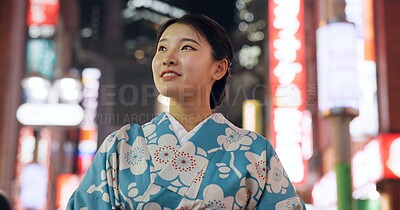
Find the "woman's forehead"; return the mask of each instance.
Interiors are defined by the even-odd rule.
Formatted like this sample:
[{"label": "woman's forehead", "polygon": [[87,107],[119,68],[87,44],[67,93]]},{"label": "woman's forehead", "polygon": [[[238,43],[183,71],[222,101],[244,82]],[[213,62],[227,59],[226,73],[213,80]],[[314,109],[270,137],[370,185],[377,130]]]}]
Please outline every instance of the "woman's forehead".
[{"label": "woman's forehead", "polygon": [[173,36],[176,37],[189,37],[198,40],[202,42],[207,42],[206,40],[198,30],[193,26],[188,24],[178,23],[174,23],[167,27],[160,37],[160,40],[164,39],[168,39],[168,38]]}]

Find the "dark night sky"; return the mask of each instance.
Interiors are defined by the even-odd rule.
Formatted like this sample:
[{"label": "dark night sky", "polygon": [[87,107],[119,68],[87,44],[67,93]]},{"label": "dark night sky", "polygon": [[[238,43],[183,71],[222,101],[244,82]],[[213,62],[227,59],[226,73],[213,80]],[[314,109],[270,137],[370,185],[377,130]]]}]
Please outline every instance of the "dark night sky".
[{"label": "dark night sky", "polygon": [[229,31],[232,29],[234,22],[234,1],[232,0],[191,0],[192,4],[187,8],[190,11],[202,13],[216,20],[222,25]]},{"label": "dark night sky", "polygon": [[[231,31],[234,25],[234,0],[158,0],[168,3],[172,5],[190,12],[201,13],[206,15],[214,19],[218,22],[229,32]],[[81,14],[81,28],[90,27],[92,19],[92,12],[93,6],[98,5],[103,13],[106,8],[103,8],[103,2],[106,0],[80,0]],[[125,5],[128,0],[123,0],[122,3],[125,4],[121,7],[125,7]]]}]

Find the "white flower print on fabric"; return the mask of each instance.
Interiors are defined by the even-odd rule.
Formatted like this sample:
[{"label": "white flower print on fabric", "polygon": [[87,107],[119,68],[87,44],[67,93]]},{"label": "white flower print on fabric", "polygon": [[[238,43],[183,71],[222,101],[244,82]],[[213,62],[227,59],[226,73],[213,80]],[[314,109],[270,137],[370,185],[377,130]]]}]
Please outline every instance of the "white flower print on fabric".
[{"label": "white flower print on fabric", "polygon": [[120,170],[123,170],[129,168],[132,174],[137,175],[143,174],[146,169],[147,169],[148,165],[146,160],[149,160],[149,155],[147,149],[142,145],[146,145],[145,141],[143,137],[137,137],[132,146],[127,143],[125,142],[127,141],[121,141],[118,145],[117,151],[118,149],[120,156]]},{"label": "white flower print on fabric", "polygon": [[137,188],[137,186],[136,182],[132,182],[132,183],[128,185],[127,190],[128,188],[128,195],[130,198],[134,198],[138,195],[139,191]]},{"label": "white flower print on fabric", "polygon": [[257,137],[252,134],[253,133],[246,130],[240,129],[232,129],[231,127],[227,127],[225,130],[225,135],[221,135],[217,137],[218,144],[222,146],[226,151],[235,151],[239,149],[244,150],[248,150],[255,137]]},{"label": "white flower print on fabric", "polygon": [[171,166],[170,171],[163,173],[159,174],[161,178],[167,181],[172,181],[179,177],[179,179],[183,185],[188,186],[192,183],[194,177],[198,175],[198,174],[204,165],[204,163],[208,163],[208,159],[202,156],[196,154],[196,149],[195,145],[191,142],[185,142],[185,149],[180,151],[176,151],[175,155],[171,161]]},{"label": "white flower print on fabric", "polygon": [[270,168],[267,175],[267,186],[266,188],[268,192],[278,193],[285,194],[290,183],[287,177],[287,175],[277,155],[275,155],[271,157],[270,162]]},{"label": "white flower print on fabric", "polygon": [[[117,205],[117,206],[121,206],[121,204],[124,208],[122,209],[134,209],[134,207],[133,203],[131,199],[124,195],[124,192],[120,191],[120,193],[125,203],[123,203],[123,202]],[[127,207],[128,205],[129,207],[129,208]]]},{"label": "white flower print on fabric", "polygon": [[112,153],[108,160],[106,161],[106,165],[107,171],[105,170],[101,170],[100,174],[98,174],[100,177],[101,183],[97,186],[94,184],[90,185],[88,189],[87,188],[87,193],[92,194],[97,191],[101,193],[102,195],[102,200],[106,202],[110,202],[110,196],[107,191],[106,193],[103,189],[103,187],[107,185],[111,187],[112,187],[113,190],[115,195],[116,202],[120,201],[119,200],[118,191],[118,185],[117,181],[115,177],[117,177],[117,171],[116,154]]},{"label": "white flower print on fabric", "polygon": [[106,161],[107,175],[107,180],[109,187],[112,187],[116,202],[117,206],[119,203],[119,185],[117,177],[118,177],[118,167],[117,169],[118,164],[117,157],[116,153],[112,153],[108,159],[107,163]]},{"label": "white flower print on fabric", "polygon": [[166,164],[172,160],[176,152],[178,151],[179,147],[177,138],[174,135],[170,134],[166,134],[159,137],[157,144],[149,144],[148,146],[153,162],[156,171],[157,171],[165,167]]},{"label": "white flower print on fabric", "polygon": [[[193,199],[195,199],[197,196],[199,192],[201,185],[202,182],[204,177],[204,170],[200,170],[197,175],[194,179],[193,182],[189,188],[186,192],[185,196],[188,198]],[[203,167],[206,168],[207,168],[207,166]]]},{"label": "white flower print on fabric", "polygon": [[227,164],[224,163],[217,163],[216,165],[218,168],[219,173],[220,171],[219,177],[222,179],[228,178],[229,176],[230,171],[231,173],[231,168],[225,165]]},{"label": "white flower print on fabric", "polygon": [[94,184],[90,185],[88,189],[87,188],[87,193],[92,194],[97,191],[98,192],[102,193],[102,200],[106,202],[108,202],[110,201],[109,196],[109,194],[102,189],[107,183],[106,177],[107,179],[106,172],[107,171],[102,170],[100,173],[100,178],[102,182],[97,186]]},{"label": "white flower print on fabric", "polygon": [[173,157],[176,151],[176,149],[174,147],[165,145],[164,146],[156,150],[156,152],[154,154],[155,160],[160,163],[165,164],[169,162]]},{"label": "white flower print on fabric", "polygon": [[176,152],[175,156],[172,160],[172,165],[175,169],[177,171],[184,172],[188,172],[192,171],[197,164],[196,163],[196,159],[194,159],[194,156],[187,152],[181,151],[180,152]]},{"label": "white flower print on fabric", "polygon": [[195,201],[188,199],[184,197],[181,201],[178,207],[176,208],[179,209],[200,209],[201,204],[201,200],[195,200]]},{"label": "white flower print on fabric", "polygon": [[129,137],[128,136],[127,132],[130,130],[131,126],[130,124],[124,126],[117,131],[114,132],[107,136],[107,137],[104,141],[99,149],[99,150],[101,153],[105,153],[109,152],[110,148],[112,148],[115,142],[117,141],[117,142],[121,140],[128,140]]},{"label": "white flower print on fabric", "polygon": [[112,148],[116,140],[116,137],[115,137],[118,131],[116,131],[107,136],[101,145],[99,149],[99,152],[103,153],[107,153],[110,149],[111,148]]},{"label": "white flower print on fabric", "polygon": [[193,182],[194,184],[201,183],[204,177],[204,170],[200,170],[200,171],[196,177]]},{"label": "white flower print on fabric", "polygon": [[150,203],[149,203],[144,206],[144,210],[162,210],[163,208],[157,203],[152,202]]},{"label": "white flower print on fabric", "polygon": [[128,124],[122,127],[117,131],[116,136],[117,140],[125,140],[127,141],[129,139],[128,132],[131,128],[131,126],[132,125]]},{"label": "white flower print on fabric", "polygon": [[275,205],[275,209],[280,209],[285,210],[283,209],[292,210],[301,210],[303,209],[299,197],[296,196],[296,197],[289,198],[279,202]]},{"label": "white flower print on fabric", "polygon": [[220,113],[215,113],[211,115],[211,119],[217,123],[222,124],[231,123]]},{"label": "white flower print on fabric", "polygon": [[188,207],[180,207],[175,210],[192,210]]},{"label": "white flower print on fabric", "polygon": [[155,131],[157,127],[156,126],[156,125],[152,123],[148,123],[142,126],[142,127],[144,135],[144,136],[147,140],[150,143],[154,143],[154,141],[158,138],[156,138],[157,136]]},{"label": "white flower print on fabric", "polygon": [[242,208],[249,209],[254,209],[257,204],[257,201],[261,194],[261,191],[257,182],[254,178],[250,178],[244,177],[241,180],[239,190],[236,192],[235,197],[235,202],[238,206],[239,209],[244,209]]},{"label": "white flower print on fabric", "polygon": [[155,184],[151,184],[144,194],[141,196],[137,196],[134,200],[137,202],[145,202],[149,201],[151,196],[157,194],[158,194],[161,189],[161,187],[160,186]]},{"label": "white flower print on fabric", "polygon": [[250,173],[257,181],[259,185],[259,187],[264,188],[264,185],[266,181],[267,175],[267,166],[265,158],[266,158],[266,151],[264,150],[261,154],[260,156],[254,153],[250,152],[246,152],[245,155],[249,162],[250,162],[246,167],[246,168]]},{"label": "white flower print on fabric", "polygon": [[233,197],[229,196],[230,197],[224,197],[224,192],[218,185],[212,184],[206,187],[203,192],[203,204],[201,209],[213,209],[220,210],[218,209],[225,210],[232,209],[233,204],[234,200]]}]

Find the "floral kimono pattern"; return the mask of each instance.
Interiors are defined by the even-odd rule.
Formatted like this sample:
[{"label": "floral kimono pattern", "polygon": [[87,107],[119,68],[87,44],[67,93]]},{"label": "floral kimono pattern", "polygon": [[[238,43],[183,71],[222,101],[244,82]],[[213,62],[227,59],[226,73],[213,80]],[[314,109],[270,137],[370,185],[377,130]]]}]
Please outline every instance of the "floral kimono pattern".
[{"label": "floral kimono pattern", "polygon": [[174,209],[184,210],[191,209],[305,209],[304,204],[295,191],[279,159],[269,141],[253,132],[236,127],[219,113],[213,114],[186,143],[180,145],[166,114],[162,113],[151,121],[141,126],[135,124],[127,125],[108,136],[99,149],[91,165],[78,188],[70,198],[67,209],[86,210],[127,209],[163,210]]}]

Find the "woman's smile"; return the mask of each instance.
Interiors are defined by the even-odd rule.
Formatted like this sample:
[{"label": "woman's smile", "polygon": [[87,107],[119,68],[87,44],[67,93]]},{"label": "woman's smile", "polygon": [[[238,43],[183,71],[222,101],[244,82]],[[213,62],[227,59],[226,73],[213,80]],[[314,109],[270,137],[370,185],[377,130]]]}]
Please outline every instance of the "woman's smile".
[{"label": "woman's smile", "polygon": [[181,76],[180,74],[176,72],[171,70],[166,70],[168,71],[165,71],[161,73],[161,77],[163,81],[170,81],[180,77]]}]

